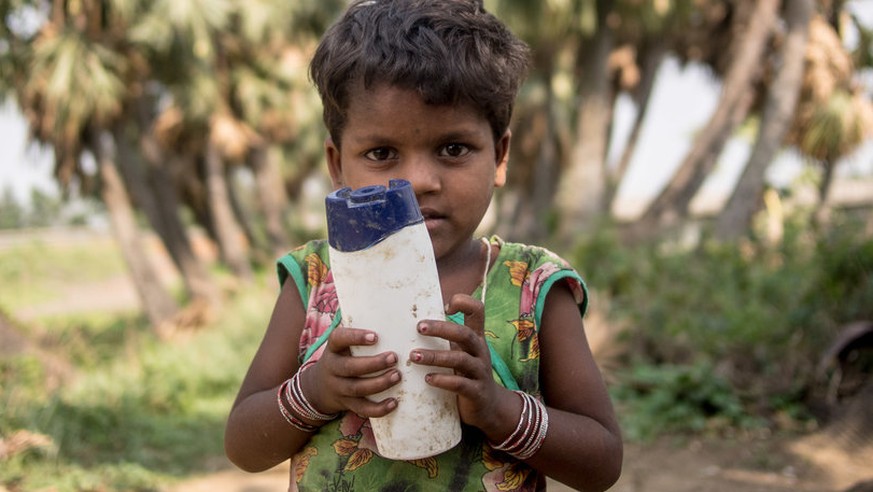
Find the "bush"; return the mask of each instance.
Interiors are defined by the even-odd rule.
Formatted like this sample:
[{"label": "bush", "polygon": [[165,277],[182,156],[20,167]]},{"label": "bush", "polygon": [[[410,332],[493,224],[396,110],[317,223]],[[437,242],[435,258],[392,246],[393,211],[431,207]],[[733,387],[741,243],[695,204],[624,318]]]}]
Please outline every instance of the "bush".
[{"label": "bush", "polygon": [[665,432],[695,432],[714,431],[759,425],[758,421],[746,413],[742,403],[727,381],[717,375],[711,365],[704,363],[697,363],[693,365],[680,365],[666,364],[657,366],[645,364],[635,366],[620,373],[621,384],[613,391],[613,396],[620,407],[626,409],[623,413],[623,431],[625,436],[633,440],[647,440]]},{"label": "bush", "polygon": [[[814,366],[843,323],[856,319],[873,319],[873,241],[855,224],[845,222],[817,237],[797,229],[789,231],[784,242],[776,248],[748,241],[735,244],[704,243],[691,250],[667,249],[655,244],[623,245],[616,230],[609,230],[578,246],[572,258],[597,294],[609,297],[610,316],[630,327],[625,334],[629,350],[624,365],[636,369],[619,375],[617,394],[629,405],[648,411],[672,398],[675,409],[657,412],[665,425],[641,424],[643,428],[665,428],[685,422],[691,431],[701,427],[697,418],[673,419],[673,412],[713,417],[718,416],[736,422],[735,407],[725,408],[687,398],[688,392],[679,390],[691,382],[716,394],[723,393],[722,383],[709,379],[686,379],[704,367],[715,367],[736,401],[753,420],[788,413],[805,419],[804,398],[814,384]],[[638,391],[643,373],[649,380],[647,393]],[[701,406],[695,414],[689,407]],[[653,385],[665,385],[656,391]],[[634,416],[642,412],[629,410]]]}]

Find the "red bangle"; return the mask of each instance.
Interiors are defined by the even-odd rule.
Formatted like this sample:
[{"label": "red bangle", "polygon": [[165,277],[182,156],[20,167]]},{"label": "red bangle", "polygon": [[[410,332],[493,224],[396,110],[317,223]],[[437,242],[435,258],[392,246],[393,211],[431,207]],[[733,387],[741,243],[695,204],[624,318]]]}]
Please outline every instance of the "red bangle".
[{"label": "red bangle", "polygon": [[310,433],[317,431],[318,427],[314,425],[308,424],[297,418],[296,418],[288,407],[287,403],[283,397],[283,394],[290,383],[290,378],[281,384],[277,393],[277,399],[280,412],[285,420],[293,427],[303,432]]},{"label": "red bangle", "polygon": [[311,363],[306,363],[290,378],[282,383],[278,390],[277,399],[280,412],[287,422],[294,427],[304,432],[315,432],[319,426],[308,423],[301,419],[316,421],[329,421],[338,417],[340,413],[332,414],[327,414],[317,411],[303,392],[300,383],[300,377],[304,370],[311,366]]}]

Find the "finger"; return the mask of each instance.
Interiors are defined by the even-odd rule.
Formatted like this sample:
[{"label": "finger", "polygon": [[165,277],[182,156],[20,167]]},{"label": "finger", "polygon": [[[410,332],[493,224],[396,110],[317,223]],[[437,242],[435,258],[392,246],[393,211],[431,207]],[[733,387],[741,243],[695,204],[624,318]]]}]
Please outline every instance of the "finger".
[{"label": "finger", "polygon": [[347,406],[350,411],[364,418],[376,418],[385,416],[394,410],[397,406],[397,401],[393,398],[387,398],[377,402],[371,401],[365,398],[349,399]]},{"label": "finger", "polygon": [[392,369],[386,372],[369,377],[360,377],[338,378],[334,381],[339,393],[345,397],[357,398],[368,397],[387,390],[400,382],[402,378],[400,372],[396,369]]},{"label": "finger", "polygon": [[477,332],[474,328],[446,321],[430,320],[425,320],[418,324],[417,329],[422,335],[443,338],[453,344],[453,348],[469,353],[477,357],[483,356],[487,351],[487,346],[484,340],[484,334],[481,329]]},{"label": "finger", "polygon": [[483,334],[485,318],[484,305],[481,301],[464,294],[454,294],[447,305],[447,314],[453,314],[459,312],[464,313],[464,324],[472,329],[479,334]]},{"label": "finger", "polygon": [[336,353],[343,353],[349,349],[353,345],[365,346],[374,345],[378,340],[377,334],[372,331],[354,328],[339,327],[331,333],[328,339],[327,346],[327,350]]},{"label": "finger", "polygon": [[471,379],[457,374],[437,373],[431,373],[426,376],[426,382],[431,386],[455,393],[462,397],[473,399],[480,397],[482,392],[481,388],[476,379]]},{"label": "finger", "polygon": [[333,371],[334,375],[341,377],[353,378],[366,377],[383,373],[387,370],[396,366],[398,361],[397,355],[392,352],[387,352],[371,356],[336,356]]},{"label": "finger", "polygon": [[481,375],[484,364],[480,359],[460,350],[438,351],[419,349],[415,349],[410,354],[410,360],[414,363],[422,365],[452,369],[456,373],[472,377],[476,377]]}]

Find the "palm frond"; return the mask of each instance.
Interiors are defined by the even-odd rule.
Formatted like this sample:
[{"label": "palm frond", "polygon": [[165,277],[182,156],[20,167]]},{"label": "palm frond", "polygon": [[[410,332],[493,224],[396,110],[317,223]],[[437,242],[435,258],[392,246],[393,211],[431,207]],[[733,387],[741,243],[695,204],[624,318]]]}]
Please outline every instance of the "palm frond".
[{"label": "palm frond", "polygon": [[873,133],[873,110],[869,101],[862,94],[855,94],[842,90],[836,90],[826,102],[815,109],[800,142],[800,150],[806,155],[826,163],[831,163],[848,154]]},{"label": "palm frond", "polygon": [[34,44],[34,55],[30,79],[25,90],[30,100],[41,102],[45,125],[42,134],[54,142],[67,142],[77,139],[83,128],[90,123],[104,125],[120,114],[126,87],[122,80],[125,62],[121,56],[96,43],[91,42],[74,30],[66,30],[56,35],[45,35]]},{"label": "palm frond", "polygon": [[234,11],[239,20],[239,31],[244,40],[249,43],[267,46],[277,39],[288,39],[294,16],[294,2],[271,0],[235,0]]}]

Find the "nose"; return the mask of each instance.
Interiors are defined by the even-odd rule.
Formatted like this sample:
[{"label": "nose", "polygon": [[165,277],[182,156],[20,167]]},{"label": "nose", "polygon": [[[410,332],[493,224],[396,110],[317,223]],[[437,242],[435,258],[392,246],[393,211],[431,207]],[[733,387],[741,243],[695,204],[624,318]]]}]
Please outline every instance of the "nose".
[{"label": "nose", "polygon": [[411,183],[416,196],[421,196],[437,192],[441,189],[442,179],[439,170],[439,164],[426,157],[413,157],[408,159],[404,166],[405,173],[403,177]]}]

